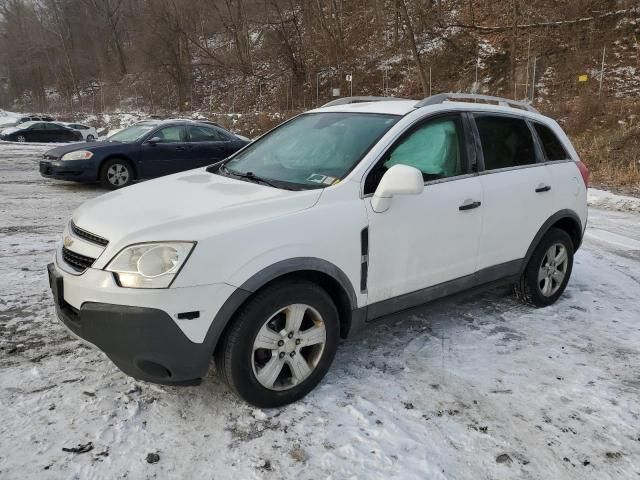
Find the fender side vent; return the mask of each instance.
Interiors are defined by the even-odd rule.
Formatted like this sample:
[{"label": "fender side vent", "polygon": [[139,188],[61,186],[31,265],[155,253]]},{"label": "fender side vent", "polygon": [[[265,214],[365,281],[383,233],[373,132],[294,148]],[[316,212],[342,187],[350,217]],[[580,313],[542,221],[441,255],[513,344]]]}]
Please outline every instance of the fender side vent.
[{"label": "fender side vent", "polygon": [[360,289],[361,293],[366,293],[367,289],[368,271],[368,264],[369,244],[368,227],[365,227],[361,232],[361,274]]}]

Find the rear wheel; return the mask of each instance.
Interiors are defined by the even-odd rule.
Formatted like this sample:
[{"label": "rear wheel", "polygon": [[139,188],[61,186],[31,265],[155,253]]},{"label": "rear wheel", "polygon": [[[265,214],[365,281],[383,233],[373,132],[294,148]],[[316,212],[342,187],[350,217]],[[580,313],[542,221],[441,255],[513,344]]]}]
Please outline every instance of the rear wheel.
[{"label": "rear wheel", "polygon": [[328,294],[316,284],[305,281],[285,281],[274,285],[256,294],[238,314],[223,339],[216,352],[216,366],[223,379],[237,395],[250,404],[264,408],[276,407],[296,401],[311,391],[321,380],[329,369],[336,352],[339,334],[339,321],[337,309]]},{"label": "rear wheel", "polygon": [[519,281],[515,286],[516,295],[525,302],[538,307],[543,307],[553,304],[562,294],[566,287],[572,271],[574,251],[573,243],[570,237],[563,229],[551,228],[536,248]]},{"label": "rear wheel", "polygon": [[100,182],[103,187],[112,190],[118,189],[129,185],[133,180],[133,170],[130,163],[126,160],[118,158],[114,158],[106,161],[102,166],[100,172]]},{"label": "rear wheel", "polygon": [[87,134],[86,141],[91,142],[95,141],[95,137],[91,134],[89,134],[88,136]]}]

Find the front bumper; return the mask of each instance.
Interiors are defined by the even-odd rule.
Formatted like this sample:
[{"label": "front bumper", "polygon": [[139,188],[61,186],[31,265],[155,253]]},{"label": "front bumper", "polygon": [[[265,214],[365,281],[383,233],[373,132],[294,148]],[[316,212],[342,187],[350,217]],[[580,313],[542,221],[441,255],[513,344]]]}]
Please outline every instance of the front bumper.
[{"label": "front bumper", "polygon": [[92,165],[90,166],[82,165],[81,163],[69,165],[64,165],[59,162],[53,162],[45,160],[41,160],[39,164],[39,169],[40,173],[43,177],[69,181],[88,182],[93,182],[97,181],[98,177],[96,169]]},{"label": "front bumper", "polygon": [[[198,309],[202,318],[186,320],[175,320],[165,309],[142,306],[118,304],[91,299],[111,299],[117,293],[104,281],[92,290],[78,285],[89,283],[82,275],[70,275],[51,263],[47,267],[50,286],[53,294],[57,316],[71,332],[102,350],[124,373],[138,379],[164,384],[177,385],[197,384],[206,373],[212,357],[214,344],[192,329],[200,327],[207,330],[213,318],[211,305],[189,305],[190,311]],[[126,295],[139,294],[139,299],[153,305],[154,293],[175,298],[178,304],[180,294],[190,300],[189,289],[178,289],[147,292],[116,287]],[[213,296],[222,303],[224,296],[209,290],[209,302]],[[189,338],[188,333],[195,337],[202,336],[202,342],[198,343]],[[76,299],[78,293],[86,298],[80,304]],[[184,322],[188,326],[187,331],[179,322]],[[102,272],[106,277],[110,272]]]}]

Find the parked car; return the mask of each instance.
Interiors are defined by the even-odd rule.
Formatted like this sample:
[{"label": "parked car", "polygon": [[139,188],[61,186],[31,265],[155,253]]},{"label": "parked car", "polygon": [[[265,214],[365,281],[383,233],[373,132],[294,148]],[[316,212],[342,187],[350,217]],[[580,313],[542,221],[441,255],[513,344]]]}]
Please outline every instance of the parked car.
[{"label": "parked car", "polygon": [[44,177],[83,182],[100,182],[104,188],[115,189],[124,187],[136,180],[153,178],[208,165],[224,159],[246,145],[248,142],[223,129],[192,121],[146,121],[137,123],[114,134],[99,142],[57,147],[45,152],[40,163],[40,172]]},{"label": "parked car", "polygon": [[587,219],[587,170],[560,126],[528,105],[494,97],[441,94],[421,100],[386,101],[346,98],[289,120],[221,163],[142,184],[88,201],[73,213],[48,271],[58,317],[73,332],[98,347],[124,372],[142,380],[173,384],[194,384],[206,375],[212,355],[222,378],[243,400],[260,407],[276,407],[302,398],[322,380],[336,353],[339,339],[369,326],[371,320],[480,285],[496,282],[514,283],[519,299],[538,308],[553,304],[563,292],[572,272],[574,253],[580,247]]},{"label": "parked car", "polygon": [[47,122],[51,122],[55,120],[53,117],[46,115],[26,115],[28,116],[23,116],[18,118],[16,123],[21,124],[19,123],[32,122],[34,121],[38,122],[42,121]]},{"label": "parked car", "polygon": [[81,133],[59,124],[52,122],[31,121],[18,124],[14,127],[4,129],[0,134],[0,139],[7,141],[28,142],[77,142],[83,139]]},{"label": "parked car", "polygon": [[96,141],[99,137],[97,132],[95,128],[84,124],[79,123],[63,122],[55,122],[70,128],[79,131],[85,141],[90,142]]}]

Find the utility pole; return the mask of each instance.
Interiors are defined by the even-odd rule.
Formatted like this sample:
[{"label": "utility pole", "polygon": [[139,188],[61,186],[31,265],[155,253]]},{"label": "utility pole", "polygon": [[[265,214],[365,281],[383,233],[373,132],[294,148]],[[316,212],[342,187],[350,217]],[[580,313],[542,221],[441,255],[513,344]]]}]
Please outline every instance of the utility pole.
[{"label": "utility pole", "polygon": [[599,91],[598,96],[600,97],[601,95],[603,79],[605,57],[606,47],[603,47],[603,52],[602,56],[601,69],[599,83]]},{"label": "utility pole", "polygon": [[531,98],[531,102],[533,103],[535,99],[535,79],[536,75],[537,57],[534,57],[533,69],[532,76],[532,81]]}]

